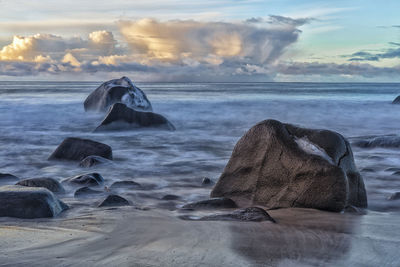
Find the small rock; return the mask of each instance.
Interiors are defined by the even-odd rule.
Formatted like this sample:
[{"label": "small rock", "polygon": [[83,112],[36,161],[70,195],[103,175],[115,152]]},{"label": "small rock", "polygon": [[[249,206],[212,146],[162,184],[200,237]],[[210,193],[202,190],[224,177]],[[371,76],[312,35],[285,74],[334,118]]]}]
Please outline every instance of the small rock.
[{"label": "small rock", "polygon": [[119,189],[123,188],[130,189],[136,189],[141,188],[141,185],[139,183],[132,181],[126,180],[124,181],[118,181],[113,183],[110,187],[110,189]]},{"label": "small rock", "polygon": [[203,185],[209,185],[214,184],[214,183],[210,178],[206,177],[204,179],[203,177],[202,184]]},{"label": "small rock", "polygon": [[14,183],[19,180],[19,178],[11,174],[7,173],[0,173],[0,183],[4,184],[5,183]]},{"label": "small rock", "polygon": [[57,148],[49,158],[49,160],[63,160],[80,161],[91,155],[100,156],[104,158],[112,160],[112,151],[111,147],[105,144],[87,139],[75,138],[70,137],[65,139]]},{"label": "small rock", "polygon": [[96,156],[92,155],[83,159],[79,164],[80,167],[88,168],[93,166],[98,165],[110,163],[110,161],[109,160],[104,158],[100,156]]},{"label": "small rock", "polygon": [[164,196],[160,199],[165,200],[176,200],[180,199],[180,197],[176,195],[169,194]]},{"label": "small rock", "polygon": [[77,198],[80,197],[90,196],[104,194],[104,192],[100,191],[94,190],[88,187],[82,187],[75,191],[74,196],[75,197]]},{"label": "small rock", "polygon": [[0,217],[14,217],[27,219],[51,217],[55,217],[60,213],[68,208],[68,206],[58,199],[52,192],[45,188],[19,186],[17,185],[0,186]]},{"label": "small rock", "polygon": [[397,96],[392,102],[392,104],[400,104],[400,96]]},{"label": "small rock", "polygon": [[62,181],[63,183],[67,183],[73,185],[95,186],[98,186],[103,184],[104,182],[104,178],[98,173],[89,173],[87,174],[79,175],[68,178]]},{"label": "small rock", "polygon": [[206,200],[190,203],[183,206],[182,205],[182,209],[192,209],[196,210],[203,209],[216,209],[233,208],[237,208],[237,207],[236,203],[232,200],[228,198],[225,198],[221,197],[223,198],[213,198]]},{"label": "small rock", "polygon": [[65,191],[62,185],[56,180],[52,178],[33,178],[31,179],[25,179],[20,181],[15,185],[19,185],[29,187],[41,187],[46,188],[51,191],[55,193],[64,193]]},{"label": "small rock", "polygon": [[222,214],[218,214],[205,216],[198,218],[193,216],[187,215],[180,216],[181,219],[187,220],[191,220],[214,221],[242,221],[253,222],[270,221],[276,224],[276,222],[264,209],[257,207],[250,207],[236,210],[231,213]]},{"label": "small rock", "polygon": [[120,206],[126,206],[131,204],[124,198],[117,195],[110,195],[97,207],[103,207]]},{"label": "small rock", "polygon": [[389,200],[396,200],[400,199],[400,192],[396,192],[392,194],[388,199]]}]

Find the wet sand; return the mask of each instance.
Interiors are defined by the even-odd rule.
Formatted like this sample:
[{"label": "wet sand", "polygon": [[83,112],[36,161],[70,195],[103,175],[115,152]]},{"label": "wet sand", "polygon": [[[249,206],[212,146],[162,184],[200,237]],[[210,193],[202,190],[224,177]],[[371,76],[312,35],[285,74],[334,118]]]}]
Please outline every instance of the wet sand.
[{"label": "wet sand", "polygon": [[227,222],[205,221],[185,221],[176,217],[181,213],[155,209],[141,211],[131,206],[125,207],[94,210],[84,215],[71,216],[66,213],[59,218],[35,220],[2,219],[0,229],[1,266],[163,266],[400,266],[400,258],[398,254],[400,246],[400,236],[398,223],[400,219],[398,214],[370,212],[366,215],[340,214],[307,209],[285,209],[268,211],[278,223],[264,222]]}]

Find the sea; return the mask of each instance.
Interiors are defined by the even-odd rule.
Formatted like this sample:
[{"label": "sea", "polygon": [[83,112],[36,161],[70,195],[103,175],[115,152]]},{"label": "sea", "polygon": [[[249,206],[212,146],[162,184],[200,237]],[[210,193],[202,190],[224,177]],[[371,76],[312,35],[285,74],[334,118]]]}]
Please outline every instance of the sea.
[{"label": "sea", "polygon": [[[201,186],[203,177],[207,177],[216,182],[228,160],[235,144],[246,131],[258,122],[268,119],[273,119],[309,128],[334,130],[344,136],[351,142],[356,164],[364,179],[368,196],[369,210],[376,212],[400,212],[400,200],[389,200],[391,195],[400,191],[400,106],[391,103],[400,93],[400,84],[390,83],[136,83],[145,93],[152,104],[154,112],[164,115],[175,125],[177,131],[166,131],[154,129],[93,133],[106,114],[85,112],[83,105],[85,98],[103,82],[81,82],[0,81],[0,173],[12,173],[20,178],[51,177],[61,181],[67,177],[90,172],[99,172],[104,178],[106,187],[117,181],[130,180],[153,186],[152,195],[178,194],[186,201],[193,201],[206,198],[210,192],[210,187]],[[114,159],[112,163],[87,169],[79,167],[78,163],[48,161],[47,159],[60,143],[67,137],[89,138],[112,146]],[[141,192],[130,196],[131,200],[146,204],[146,199]],[[67,203],[73,199],[73,190],[65,196]]]}]

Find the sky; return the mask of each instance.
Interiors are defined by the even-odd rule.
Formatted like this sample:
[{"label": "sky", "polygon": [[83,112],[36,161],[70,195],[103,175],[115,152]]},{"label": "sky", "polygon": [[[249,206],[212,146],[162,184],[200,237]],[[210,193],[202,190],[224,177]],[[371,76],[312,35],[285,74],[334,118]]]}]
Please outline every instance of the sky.
[{"label": "sky", "polygon": [[0,0],[0,80],[102,80],[127,76],[135,81],[168,82],[297,82],[400,82],[400,0],[333,0],[329,1],[313,0],[215,0],[189,1],[167,0],[104,1],[92,0]]}]

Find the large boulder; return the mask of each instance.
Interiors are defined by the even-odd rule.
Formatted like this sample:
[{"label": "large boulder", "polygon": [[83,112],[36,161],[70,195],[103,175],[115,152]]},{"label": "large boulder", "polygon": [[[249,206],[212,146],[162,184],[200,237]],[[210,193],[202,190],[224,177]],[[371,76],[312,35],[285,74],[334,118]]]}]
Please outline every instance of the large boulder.
[{"label": "large boulder", "polygon": [[112,160],[112,151],[111,147],[105,144],[94,141],[87,139],[69,137],[64,140],[57,148],[49,158],[49,160],[63,160],[80,161],[91,155],[101,156],[101,157]]},{"label": "large boulder", "polygon": [[116,103],[111,107],[109,112],[101,123],[95,130],[96,131],[118,130],[131,129],[140,128],[138,127],[156,128],[170,130],[175,130],[175,128],[166,118],[161,115],[151,112],[145,112],[137,111],[128,107],[124,104],[120,103]]},{"label": "large boulder", "polygon": [[25,179],[18,182],[17,185],[19,185],[29,187],[42,187],[47,189],[53,192],[54,193],[64,193],[65,191],[62,185],[56,180],[52,178],[32,178],[30,179]]},{"label": "large boulder", "polygon": [[262,205],[268,208],[278,208],[295,207],[312,208],[338,212],[350,205],[362,208],[367,207],[367,198],[363,180],[355,165],[351,148],[347,140],[338,133],[326,130],[314,130],[302,128],[272,120],[267,120],[259,123],[253,127],[239,140],[234,149],[232,155],[219,180],[211,192],[211,197],[227,197],[232,199],[240,206]]},{"label": "large boulder", "polygon": [[0,217],[13,217],[30,219],[35,218],[54,217],[68,208],[68,206],[56,198],[56,196],[50,191],[44,188],[19,186],[15,185],[16,186],[4,186],[0,187]]},{"label": "large boulder", "polygon": [[126,104],[127,106],[138,110],[151,111],[152,107],[150,102],[143,91],[134,85],[130,79],[126,77],[123,77],[119,79],[115,79],[105,82],[101,85],[87,97],[84,103],[85,111],[99,111],[106,112],[111,105],[120,102]]}]

